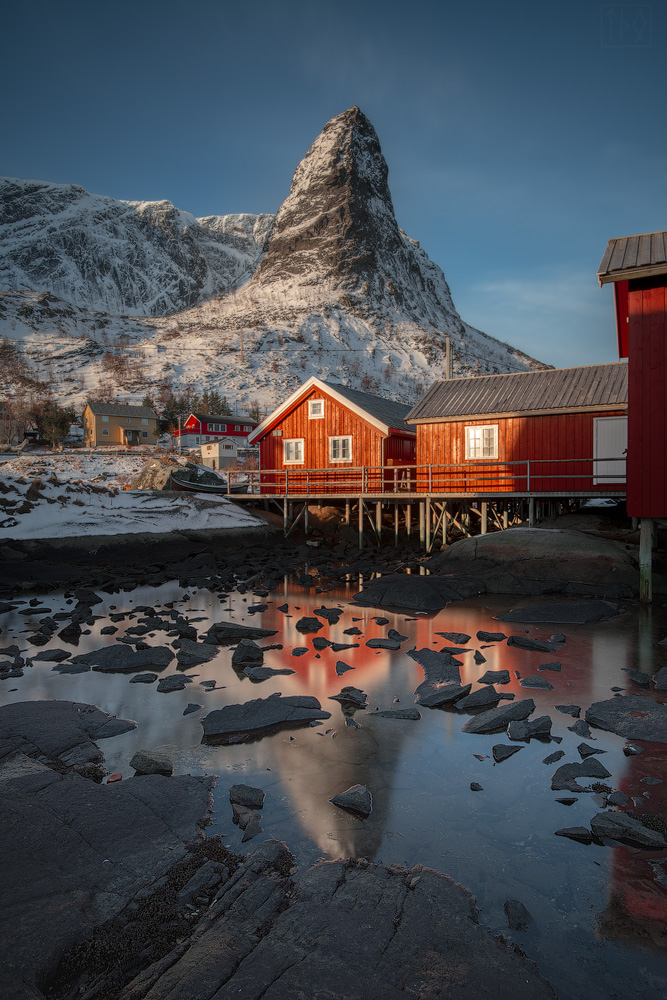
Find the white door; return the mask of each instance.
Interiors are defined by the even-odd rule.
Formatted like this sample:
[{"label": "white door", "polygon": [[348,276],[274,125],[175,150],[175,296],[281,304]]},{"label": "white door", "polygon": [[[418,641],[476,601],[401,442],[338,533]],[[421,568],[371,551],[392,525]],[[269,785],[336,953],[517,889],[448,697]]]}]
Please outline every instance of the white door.
[{"label": "white door", "polygon": [[616,416],[595,419],[594,442],[594,484],[605,483],[623,485],[626,480],[627,429],[627,416]]}]

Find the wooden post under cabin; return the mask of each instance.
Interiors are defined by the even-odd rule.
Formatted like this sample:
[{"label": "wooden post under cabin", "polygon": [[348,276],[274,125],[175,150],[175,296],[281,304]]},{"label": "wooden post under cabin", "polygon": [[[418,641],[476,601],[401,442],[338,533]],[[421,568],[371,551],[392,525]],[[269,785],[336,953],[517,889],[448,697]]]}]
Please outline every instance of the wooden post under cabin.
[{"label": "wooden post under cabin", "polygon": [[412,506],[410,502],[406,504],[405,516],[406,526],[406,533],[408,540],[411,535],[411,516]]},{"label": "wooden post under cabin", "polygon": [[423,551],[425,547],[425,511],[424,509],[425,505],[421,500],[419,503],[419,537],[420,547]]},{"label": "wooden post under cabin", "polygon": [[364,546],[363,533],[364,528],[363,525],[364,510],[362,497],[359,495],[358,510],[358,546],[360,551],[362,551]]},{"label": "wooden post under cabin", "polygon": [[349,499],[345,501],[345,522],[346,526],[350,526],[350,503]]},{"label": "wooden post under cabin", "polygon": [[424,504],[425,534],[425,548],[427,552],[430,552],[431,544],[431,501],[427,498]]},{"label": "wooden post under cabin", "polygon": [[382,502],[376,502],[375,520],[376,524],[376,531],[378,539],[378,545],[381,545],[382,517]]},{"label": "wooden post under cabin", "polygon": [[447,545],[448,523],[449,514],[448,513],[448,505],[446,501],[443,504],[442,529],[442,546],[444,549]]},{"label": "wooden post under cabin", "polygon": [[397,547],[399,543],[399,504],[396,502],[394,502],[394,546]]},{"label": "wooden post under cabin", "polygon": [[649,605],[652,601],[652,556],[653,534],[653,518],[640,518],[640,542],[639,551],[640,573],[640,602]]},{"label": "wooden post under cabin", "polygon": [[481,521],[480,534],[487,534],[488,522],[488,502],[481,502]]}]

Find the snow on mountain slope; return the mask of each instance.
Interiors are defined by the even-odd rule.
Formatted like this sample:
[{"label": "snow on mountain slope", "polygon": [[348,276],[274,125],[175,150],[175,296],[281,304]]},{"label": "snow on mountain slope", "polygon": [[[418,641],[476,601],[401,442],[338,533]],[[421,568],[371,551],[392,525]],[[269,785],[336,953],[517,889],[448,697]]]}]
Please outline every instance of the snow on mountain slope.
[{"label": "snow on mountain slope", "polygon": [[4,178],[0,180],[0,287],[9,290],[49,290],[77,305],[126,314],[165,315],[212,296],[225,294],[250,276],[264,248],[274,218],[269,215],[236,215],[198,220],[167,202],[125,202],[87,193],[82,187]]},{"label": "snow on mountain slope", "polygon": [[[0,391],[39,382],[57,386],[61,397],[80,405],[99,383],[114,387],[120,398],[135,402],[159,387],[214,389],[241,406],[256,401],[268,411],[311,374],[406,402],[414,402],[434,380],[445,376],[445,343],[450,337],[456,374],[484,374],[546,367],[539,362],[464,323],[455,308],[443,271],[397,225],[387,180],[388,170],[374,128],[356,106],[329,121],[296,169],[289,195],[275,216],[224,216],[196,220],[166,202],[126,203],[89,195],[80,188],[13,181],[0,190],[5,201],[0,218],[0,238],[8,251],[0,282],[12,290],[0,295],[0,331],[11,366],[0,370]],[[52,288],[58,295],[24,291],[26,286]],[[113,315],[114,311],[144,313],[144,318]],[[134,306],[115,304],[120,295]]]}]

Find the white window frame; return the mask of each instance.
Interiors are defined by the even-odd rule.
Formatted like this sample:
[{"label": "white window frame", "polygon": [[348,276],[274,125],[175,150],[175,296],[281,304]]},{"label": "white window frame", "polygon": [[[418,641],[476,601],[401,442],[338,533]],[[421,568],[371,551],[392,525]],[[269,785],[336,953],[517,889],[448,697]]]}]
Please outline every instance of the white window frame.
[{"label": "white window frame", "polygon": [[[352,435],[338,435],[329,437],[329,461],[332,463],[352,463],[352,443],[353,439]],[[343,447],[340,448],[341,453],[340,457],[334,457],[335,445],[342,442],[347,442],[348,456],[342,456]]]},{"label": "white window frame", "polygon": [[[283,439],[283,465],[299,465],[304,464],[304,441],[303,437],[298,439]],[[292,449],[296,457],[300,450],[300,457],[287,458],[288,446],[296,446]]]},{"label": "white window frame", "polygon": [[312,399],[308,401],[308,419],[324,419],[324,398],[318,398],[316,399]]},{"label": "white window frame", "polygon": [[[491,424],[489,425],[469,425],[465,427],[465,460],[470,461],[498,460],[498,424]],[[488,454],[483,453],[485,449],[484,434],[485,431],[493,431],[493,443]],[[480,453],[478,453],[477,444],[473,449],[471,440],[473,433],[476,438],[479,434],[480,442]]]}]

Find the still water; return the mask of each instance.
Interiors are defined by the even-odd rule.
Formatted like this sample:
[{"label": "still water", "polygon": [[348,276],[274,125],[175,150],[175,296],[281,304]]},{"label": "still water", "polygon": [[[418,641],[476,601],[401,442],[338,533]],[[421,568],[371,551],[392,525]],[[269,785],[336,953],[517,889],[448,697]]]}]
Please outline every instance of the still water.
[{"label": "still water", "polygon": [[[267,793],[261,821],[265,835],[284,840],[303,866],[322,858],[361,856],[386,864],[426,865],[448,874],[475,894],[482,924],[520,944],[562,998],[667,998],[667,890],[658,884],[667,853],[584,845],[553,835],[557,828],[587,824],[602,807],[593,794],[580,794],[569,808],[554,800],[570,793],[550,791],[550,776],[561,763],[578,762],[580,737],[567,730],[575,719],[556,710],[555,704],[580,704],[582,718],[590,703],[611,697],[613,685],[637,693],[625,670],[655,672],[667,663],[667,648],[657,644],[667,633],[667,615],[661,606],[643,614],[635,603],[621,603],[619,617],[594,625],[509,625],[493,617],[532,599],[496,597],[453,603],[436,615],[420,616],[359,608],[347,602],[359,588],[357,580],[319,594],[288,582],[265,598],[238,593],[222,598],[206,590],[186,594],[176,583],[107,596],[92,612],[100,617],[81,640],[76,653],[112,644],[142,617],[131,608],[147,604],[162,612],[169,601],[203,633],[212,621],[231,621],[278,630],[261,644],[281,643],[284,649],[265,652],[265,665],[294,670],[259,683],[240,678],[231,666],[232,649],[223,647],[214,661],[186,670],[194,680],[184,691],[161,694],[151,685],[129,683],[129,675],[96,673],[61,675],[45,662],[26,668],[24,676],[2,682],[1,702],[58,698],[93,703],[112,714],[138,721],[136,730],[101,743],[107,769],[130,779],[129,759],[138,748],[160,749],[172,755],[176,773],[219,774],[209,835],[222,834],[232,849],[246,852],[253,844],[241,846],[241,831],[232,824],[228,788],[236,781],[258,786]],[[474,682],[487,670],[509,669],[511,682],[497,690],[536,701],[535,717],[548,713],[561,744],[533,740],[512,757],[494,766],[491,747],[508,741],[506,735],[469,735],[460,730],[470,716],[453,711],[423,708],[421,721],[383,719],[369,712],[414,705],[413,690],[424,678],[422,668],[404,652],[411,647],[441,649],[452,645],[437,632],[464,632],[472,637],[460,659],[462,683]],[[315,695],[332,717],[320,726],[269,735],[256,742],[218,747],[203,745],[200,718],[212,709],[275,693]],[[643,754],[626,758],[621,737],[595,730],[589,743],[607,752],[599,758],[612,775],[607,784],[643,801],[643,811],[667,813],[667,745],[645,744]],[[500,642],[485,645],[475,637],[478,630],[522,633],[544,639],[563,631],[568,639],[558,654],[523,651]],[[324,623],[317,636],[360,645],[337,653],[313,649],[312,636],[296,631],[296,621],[322,607],[344,609],[338,624]],[[373,796],[373,814],[364,821],[335,808],[328,799],[355,783],[367,785]],[[354,713],[358,728],[347,725],[339,703],[327,700],[349,684],[368,694],[368,710]],[[1,647],[16,642],[27,650],[26,631],[33,619],[16,611],[2,616]],[[509,898],[520,900],[535,918],[526,931],[509,932],[502,904]],[[537,674],[539,665],[558,658],[563,670],[542,672],[554,688],[546,691],[522,688],[517,678]],[[409,637],[398,652],[368,649],[366,640],[385,636],[390,627]],[[72,606],[71,598],[51,592],[35,612],[34,621]],[[114,636],[99,635],[110,614],[129,613]],[[544,765],[542,759],[559,748],[566,752],[559,764]],[[339,678],[334,667],[339,658],[354,668]],[[169,639],[158,631],[146,641],[163,646]],[[42,649],[70,647],[56,637]],[[249,606],[268,603],[264,613],[249,613]],[[183,716],[189,702],[201,705],[201,710]],[[344,630],[354,626],[363,634],[346,637]],[[291,650],[306,646],[309,652],[296,658]],[[473,658],[476,649],[487,659],[480,666]],[[665,784],[646,784],[644,777],[660,778]],[[480,782],[483,792],[470,791],[470,782]],[[216,680],[210,692],[200,681]],[[176,673],[176,660],[162,674]]]}]

